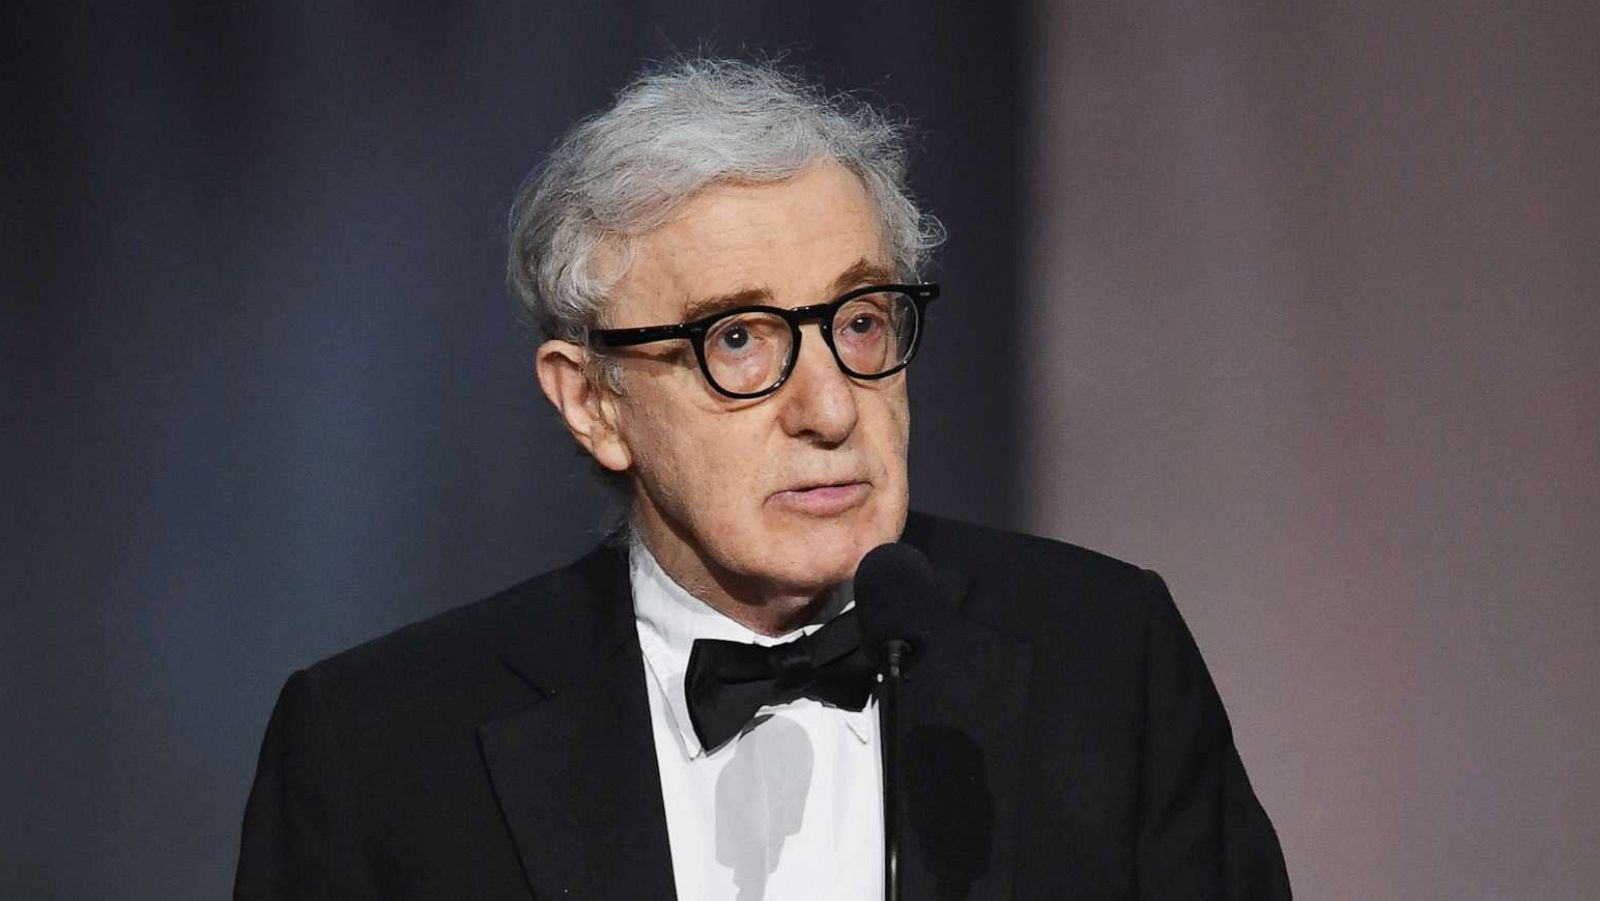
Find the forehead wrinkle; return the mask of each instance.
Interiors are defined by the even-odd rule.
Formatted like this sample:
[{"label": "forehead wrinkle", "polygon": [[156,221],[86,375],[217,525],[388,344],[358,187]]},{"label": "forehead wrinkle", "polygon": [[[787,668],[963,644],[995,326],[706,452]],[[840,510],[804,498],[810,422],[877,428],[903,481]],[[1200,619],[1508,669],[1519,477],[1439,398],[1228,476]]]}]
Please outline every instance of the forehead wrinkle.
[{"label": "forehead wrinkle", "polygon": [[[827,301],[856,287],[895,280],[892,266],[881,261],[889,257],[883,238],[882,225],[871,208],[863,186],[852,172],[828,166],[813,166],[791,179],[759,184],[713,184],[681,205],[666,222],[635,239],[630,267],[619,281],[619,295],[631,297],[649,324],[692,321],[738,306],[777,305],[777,295],[796,286],[785,281],[766,284],[765,259],[769,256],[781,261],[793,255],[789,240],[795,200],[792,196],[776,207],[769,201],[773,191],[801,181],[845,176],[853,189],[844,200],[852,229],[859,224],[868,243],[859,244],[847,259],[856,258],[826,282],[827,271],[815,273],[816,297],[795,298],[796,307]],[[731,253],[706,256],[705,250],[727,244]],[[836,229],[810,237],[827,240],[839,234]],[[819,218],[815,210],[802,213],[808,219]],[[739,273],[748,265],[763,271]],[[682,265],[691,259],[697,264],[689,270]],[[821,218],[839,218],[833,213]]]}]

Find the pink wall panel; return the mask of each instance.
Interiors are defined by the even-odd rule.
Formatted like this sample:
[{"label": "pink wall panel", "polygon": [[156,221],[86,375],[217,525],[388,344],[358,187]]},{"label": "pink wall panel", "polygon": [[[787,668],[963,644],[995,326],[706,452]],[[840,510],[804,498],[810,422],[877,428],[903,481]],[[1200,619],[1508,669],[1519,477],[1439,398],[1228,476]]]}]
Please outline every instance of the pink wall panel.
[{"label": "pink wall panel", "polygon": [[1023,506],[1028,526],[1152,566],[1168,577],[1228,702],[1242,752],[1283,840],[1299,898],[1590,899],[1600,888],[1600,454],[1600,8],[1590,2],[1195,4],[1167,2],[1044,4],[1038,12],[1030,182],[1033,207],[1024,313]]}]

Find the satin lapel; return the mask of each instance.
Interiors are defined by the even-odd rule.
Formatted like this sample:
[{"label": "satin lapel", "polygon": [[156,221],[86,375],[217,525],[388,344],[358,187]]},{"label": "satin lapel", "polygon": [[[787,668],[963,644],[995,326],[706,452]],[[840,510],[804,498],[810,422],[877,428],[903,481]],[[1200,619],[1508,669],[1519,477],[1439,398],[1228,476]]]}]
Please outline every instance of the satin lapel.
[{"label": "satin lapel", "polygon": [[929,524],[912,520],[903,539],[928,553],[935,569],[937,597],[930,607],[931,627],[926,654],[906,673],[902,696],[902,756],[905,829],[901,854],[902,887],[905,899],[1010,899],[1012,890],[1030,660],[1028,643],[962,615],[960,609],[972,588],[974,573],[953,554],[930,545]]},{"label": "satin lapel", "polygon": [[479,727],[480,742],[493,784],[535,898],[675,898],[669,844],[640,653],[635,630],[625,560],[608,548],[591,555],[554,582],[541,609],[531,617],[529,632],[505,656],[506,663],[544,696],[527,709]]}]

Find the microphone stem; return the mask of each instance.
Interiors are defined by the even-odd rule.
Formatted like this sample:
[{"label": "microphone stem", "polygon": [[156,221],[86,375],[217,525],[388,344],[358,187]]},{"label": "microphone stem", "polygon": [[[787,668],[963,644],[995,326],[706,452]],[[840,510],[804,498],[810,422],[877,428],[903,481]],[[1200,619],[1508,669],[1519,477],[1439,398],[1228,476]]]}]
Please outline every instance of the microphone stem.
[{"label": "microphone stem", "polygon": [[902,662],[908,647],[904,641],[892,639],[883,643],[884,669],[880,686],[883,770],[885,881],[885,901],[900,901],[898,869],[900,835],[899,770],[899,694]]}]

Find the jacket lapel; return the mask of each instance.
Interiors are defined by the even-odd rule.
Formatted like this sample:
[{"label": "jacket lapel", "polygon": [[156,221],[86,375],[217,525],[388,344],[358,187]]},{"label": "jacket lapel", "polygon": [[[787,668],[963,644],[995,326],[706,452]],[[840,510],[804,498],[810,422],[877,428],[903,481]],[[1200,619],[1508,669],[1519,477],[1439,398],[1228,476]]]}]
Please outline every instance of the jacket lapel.
[{"label": "jacket lapel", "polygon": [[[529,621],[503,659],[540,694],[530,707],[479,727],[480,742],[495,790],[535,897],[675,899],[671,855],[626,564],[619,551],[604,547],[555,577],[531,603]],[[903,539],[931,557],[937,579],[926,654],[906,675],[902,697],[903,831],[900,863],[903,895],[906,899],[997,899],[1011,897],[1030,659],[1028,643],[961,614],[975,576],[958,549],[938,545],[937,524],[913,515]]]},{"label": "jacket lapel", "polygon": [[903,829],[900,866],[903,896],[909,899],[994,899],[1011,898],[1031,650],[1026,642],[963,615],[961,610],[976,577],[957,549],[937,545],[937,524],[913,515],[903,539],[927,553],[936,573],[936,598],[930,606],[931,627],[925,655],[906,673],[902,696]]},{"label": "jacket lapel", "polygon": [[670,851],[639,646],[634,625],[626,563],[620,551],[604,547],[553,578],[509,651],[503,655],[505,663],[537,690],[541,699],[523,710],[479,727],[480,743],[496,794],[536,898],[558,897],[668,899],[675,898]]}]

